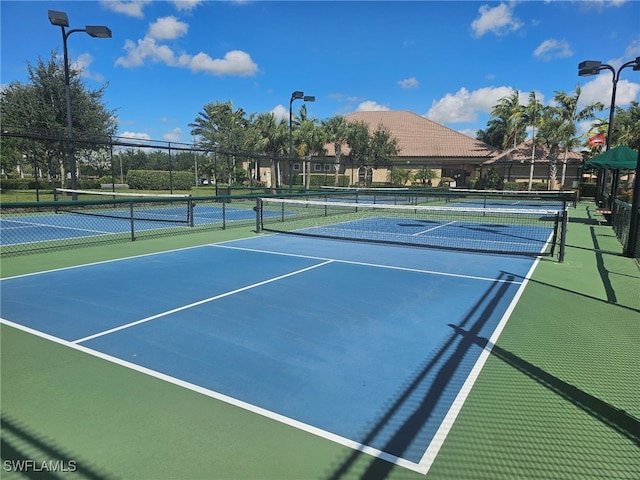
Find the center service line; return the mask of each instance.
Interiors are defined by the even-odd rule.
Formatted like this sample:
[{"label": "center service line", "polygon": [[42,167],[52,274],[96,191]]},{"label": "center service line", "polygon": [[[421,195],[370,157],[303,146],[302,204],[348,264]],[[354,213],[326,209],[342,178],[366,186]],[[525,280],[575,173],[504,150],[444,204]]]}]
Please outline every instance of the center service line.
[{"label": "center service line", "polygon": [[189,304],[139,320],[117,327],[72,341],[73,344],[77,344],[128,328],[144,323],[184,310],[213,301],[251,289],[287,278],[328,264],[333,262],[333,260],[330,260],[299,270],[276,277],[244,287],[218,295]]}]

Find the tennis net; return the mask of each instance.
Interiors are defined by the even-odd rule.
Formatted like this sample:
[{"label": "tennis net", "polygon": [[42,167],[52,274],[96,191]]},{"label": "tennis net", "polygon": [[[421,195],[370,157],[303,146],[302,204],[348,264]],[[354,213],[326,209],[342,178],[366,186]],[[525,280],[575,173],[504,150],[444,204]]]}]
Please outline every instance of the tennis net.
[{"label": "tennis net", "polygon": [[403,205],[392,205],[271,198],[261,198],[256,208],[258,216],[257,230],[321,237],[479,252],[530,255],[553,255],[557,247],[559,260],[563,261],[567,214],[567,210],[549,209],[466,208],[449,206]]},{"label": "tennis net", "polygon": [[[105,192],[89,190],[76,190],[59,188],[54,190],[54,199],[57,203],[56,212],[64,212],[131,220],[140,220],[172,223],[193,224],[193,204],[189,195],[175,194],[152,194],[121,192]],[[75,196],[76,200],[68,201]]]},{"label": "tennis net", "polygon": [[502,207],[511,208],[555,209],[556,208],[563,209],[570,205],[576,206],[577,196],[575,192],[571,191],[527,191],[505,190],[482,190],[472,189],[452,188],[447,193],[447,203],[452,203],[469,206],[487,208],[498,208]]},{"label": "tennis net", "polygon": [[423,192],[414,191],[409,188],[401,187],[386,187],[382,188],[374,187],[338,187],[320,186],[317,192],[319,196],[327,200],[337,201],[362,203],[401,204],[417,204],[418,198]]}]

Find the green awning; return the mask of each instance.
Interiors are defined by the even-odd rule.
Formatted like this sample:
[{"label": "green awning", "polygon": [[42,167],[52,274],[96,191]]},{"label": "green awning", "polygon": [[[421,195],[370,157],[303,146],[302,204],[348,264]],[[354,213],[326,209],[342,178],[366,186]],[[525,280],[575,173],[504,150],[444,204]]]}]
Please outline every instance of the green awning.
[{"label": "green awning", "polygon": [[624,145],[620,145],[594,157],[584,163],[583,168],[586,169],[636,169],[638,165],[638,152]]}]

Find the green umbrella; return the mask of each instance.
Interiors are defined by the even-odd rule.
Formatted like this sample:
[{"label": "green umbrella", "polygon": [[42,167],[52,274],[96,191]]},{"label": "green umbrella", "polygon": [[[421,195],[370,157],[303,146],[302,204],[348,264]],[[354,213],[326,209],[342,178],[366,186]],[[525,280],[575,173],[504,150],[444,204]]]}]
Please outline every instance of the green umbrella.
[{"label": "green umbrella", "polygon": [[636,169],[638,162],[638,152],[624,145],[620,145],[616,147],[596,156],[585,162],[583,168],[586,169]]}]

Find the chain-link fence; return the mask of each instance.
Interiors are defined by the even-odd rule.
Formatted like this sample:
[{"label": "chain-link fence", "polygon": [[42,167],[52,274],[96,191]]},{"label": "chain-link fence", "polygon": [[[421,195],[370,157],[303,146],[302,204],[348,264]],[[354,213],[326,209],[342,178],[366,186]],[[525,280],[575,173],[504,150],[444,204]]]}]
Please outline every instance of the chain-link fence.
[{"label": "chain-link fence", "polygon": [[238,226],[254,226],[256,221],[255,199],[250,197],[122,198],[111,199],[20,203],[3,204],[0,210],[1,225],[0,234],[0,251],[3,256],[73,248],[85,246],[192,233]]}]

